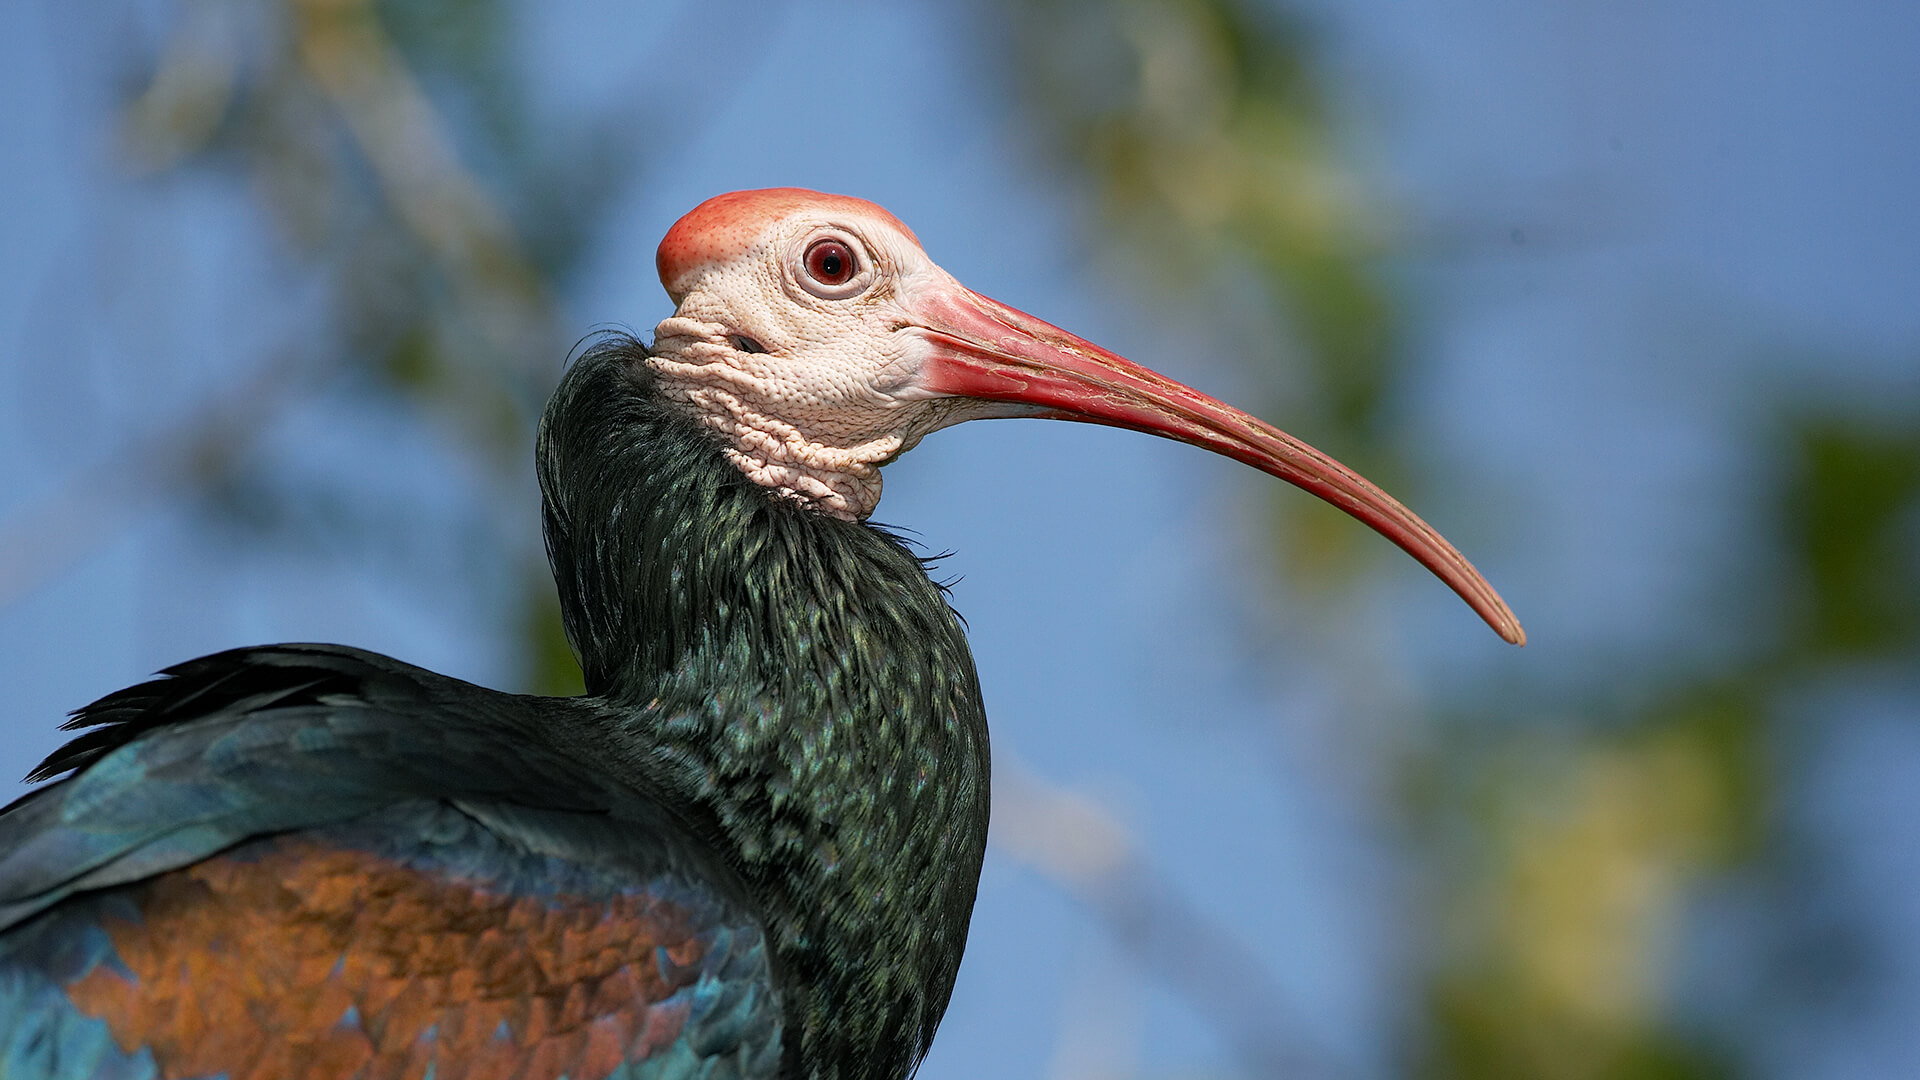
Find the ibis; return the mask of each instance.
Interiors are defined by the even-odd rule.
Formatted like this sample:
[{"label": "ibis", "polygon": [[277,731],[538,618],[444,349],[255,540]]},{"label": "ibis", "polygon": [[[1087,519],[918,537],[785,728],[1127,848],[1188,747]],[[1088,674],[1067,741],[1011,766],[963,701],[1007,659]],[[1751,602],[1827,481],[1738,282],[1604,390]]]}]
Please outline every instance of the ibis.
[{"label": "ibis", "polygon": [[721,194],[681,217],[658,246],[657,270],[674,307],[649,344],[604,335],[571,363],[544,413],[536,454],[547,548],[586,695],[556,699],[498,692],[344,645],[290,644],[244,648],[187,661],[78,710],[67,727],[81,732],[32,772],[40,784],[0,813],[0,1076],[12,1080],[414,1077],[903,1080],[929,1050],[960,967],[988,832],[989,746],[980,688],[961,621],[913,548],[872,523],[884,466],[937,429],[975,418],[1041,417],[1113,425],[1189,442],[1265,470],[1344,509],[1428,566],[1507,641],[1522,642],[1521,626],[1490,585],[1435,530],[1371,483],[1275,427],[961,285],[928,258],[910,229],[872,202],[792,188]]}]

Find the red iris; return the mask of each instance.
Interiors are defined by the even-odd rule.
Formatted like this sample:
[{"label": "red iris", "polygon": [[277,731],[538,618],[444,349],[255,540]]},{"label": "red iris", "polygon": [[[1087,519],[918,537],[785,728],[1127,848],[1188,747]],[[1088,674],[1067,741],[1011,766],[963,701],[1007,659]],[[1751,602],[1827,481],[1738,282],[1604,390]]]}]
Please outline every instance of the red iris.
[{"label": "red iris", "polygon": [[843,285],[853,278],[857,270],[855,259],[847,245],[837,240],[823,238],[811,245],[806,252],[805,263],[808,274],[821,283],[830,286]]}]

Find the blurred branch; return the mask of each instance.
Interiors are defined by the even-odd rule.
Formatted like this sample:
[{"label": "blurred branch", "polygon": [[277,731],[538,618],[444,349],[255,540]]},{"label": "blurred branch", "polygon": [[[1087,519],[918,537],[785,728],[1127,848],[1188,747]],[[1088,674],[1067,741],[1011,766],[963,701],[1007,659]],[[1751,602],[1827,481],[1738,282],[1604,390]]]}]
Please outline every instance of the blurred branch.
[{"label": "blurred branch", "polygon": [[123,122],[123,139],[137,169],[161,172],[203,148],[215,133],[233,101],[238,71],[238,51],[228,5],[199,0],[188,5],[157,60],[155,71],[145,90],[127,104]]},{"label": "blurred branch", "polygon": [[400,220],[433,256],[462,292],[458,307],[476,318],[496,354],[517,357],[542,356],[554,337],[550,302],[543,284],[521,253],[507,218],[461,165],[446,127],[384,32],[368,0],[292,0],[297,50],[305,66],[337,107]]},{"label": "blurred branch", "polygon": [[993,839],[997,846],[1069,893],[1090,910],[1145,969],[1217,1027],[1248,1076],[1262,1078],[1338,1078],[1351,1072],[1337,1065],[1328,1048],[1308,1031],[1283,991],[1260,962],[1226,930],[1185,900],[1174,886],[1149,865],[1125,829],[1091,798],[1046,784],[1003,745],[994,748]]},{"label": "blurred branch", "polygon": [[[295,50],[341,114],[400,222],[454,284],[462,325],[479,328],[488,347],[468,358],[558,356],[546,287],[521,255],[504,214],[460,165],[442,120],[415,82],[364,0],[293,0]],[[83,471],[41,504],[0,525],[0,606],[10,603],[100,545],[118,536],[149,509],[187,488],[206,489],[230,474],[233,463],[290,399],[309,388],[315,368],[336,366],[290,353],[269,364],[234,392],[128,444],[97,465]],[[148,88],[130,103],[125,118],[129,137],[153,166],[179,160],[206,142],[232,94],[232,33],[210,4],[191,5],[170,39]],[[465,381],[454,381],[448,392],[472,394]]]}]

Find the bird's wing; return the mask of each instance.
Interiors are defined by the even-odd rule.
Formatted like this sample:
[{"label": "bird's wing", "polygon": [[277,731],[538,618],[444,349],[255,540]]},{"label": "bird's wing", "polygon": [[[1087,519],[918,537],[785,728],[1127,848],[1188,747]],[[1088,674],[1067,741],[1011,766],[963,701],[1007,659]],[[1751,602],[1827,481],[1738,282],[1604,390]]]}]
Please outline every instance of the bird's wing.
[{"label": "bird's wing", "polygon": [[578,724],[584,703],[500,694],[365,651],[326,645],[283,645],[219,653],[177,665],[150,681],[116,692],[76,712],[68,728],[90,728],[35,769],[34,779],[76,769],[74,776],[30,793],[0,813],[0,931],[77,891],[125,883],[189,864],[249,837],[340,822],[411,796],[476,800],[507,799],[558,811],[650,813],[647,803],[558,750],[552,730]]},{"label": "bird's wing", "polygon": [[282,646],[203,657],[80,711],[79,725],[105,724],[48,761],[79,772],[0,811],[0,1077],[259,1076],[505,1075],[591,1077],[772,1076],[779,1063],[779,1003],[758,921],[727,874],[647,799],[564,750],[569,713],[592,705],[500,695],[368,653],[327,646]]}]

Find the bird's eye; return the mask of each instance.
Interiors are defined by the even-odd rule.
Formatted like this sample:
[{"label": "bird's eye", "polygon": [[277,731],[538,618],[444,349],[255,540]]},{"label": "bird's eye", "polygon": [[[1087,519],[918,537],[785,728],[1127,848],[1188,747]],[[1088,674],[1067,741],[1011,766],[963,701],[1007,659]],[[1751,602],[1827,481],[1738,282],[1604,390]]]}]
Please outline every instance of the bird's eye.
[{"label": "bird's eye", "polygon": [[840,286],[850,281],[859,272],[855,257],[846,243],[833,239],[821,239],[809,246],[804,256],[804,265],[808,274],[819,283],[829,286]]}]

